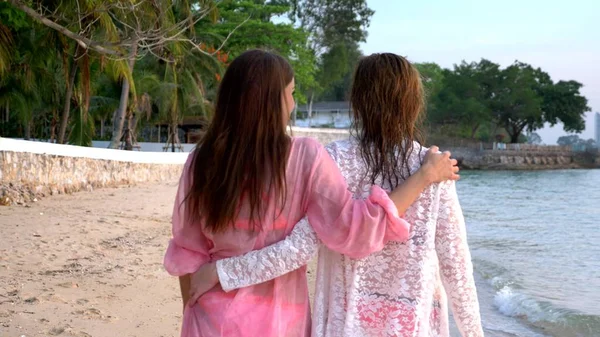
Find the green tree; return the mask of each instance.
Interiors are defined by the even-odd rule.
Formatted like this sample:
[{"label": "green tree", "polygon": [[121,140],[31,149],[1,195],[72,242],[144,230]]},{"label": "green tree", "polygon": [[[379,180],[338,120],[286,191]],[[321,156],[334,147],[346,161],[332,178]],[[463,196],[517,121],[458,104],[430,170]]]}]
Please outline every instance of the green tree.
[{"label": "green tree", "polygon": [[492,100],[492,104],[493,113],[499,124],[503,126],[509,135],[511,143],[517,143],[521,134],[525,129],[533,131],[542,127],[544,122],[541,108],[542,106],[542,100],[536,91],[537,79],[538,73],[530,66],[524,63],[516,62],[514,64],[502,70],[499,76],[498,86],[494,89],[494,96]]},{"label": "green tree", "polygon": [[563,146],[570,146],[574,149],[580,151],[587,151],[598,148],[598,144],[596,143],[594,139],[590,139],[586,140],[581,138],[577,135],[568,135],[564,136],[558,137],[557,144]]},{"label": "green tree", "polygon": [[578,135],[565,135],[567,136],[562,136],[558,138],[557,143],[558,145],[565,146],[570,146],[575,145],[580,143],[585,140],[581,139]]},{"label": "green tree", "polygon": [[0,108],[7,116],[7,120],[11,122],[11,116],[16,116],[15,120],[21,127],[19,135],[26,139],[36,138],[36,130],[40,132],[37,136],[54,138],[54,128],[49,124],[53,124],[59,107],[63,100],[62,91],[64,84],[64,73],[63,56],[55,47],[57,43],[55,33],[34,24],[18,26],[13,26],[10,32],[14,39],[14,44],[11,51],[12,54],[6,75],[0,78]]},{"label": "green tree", "polygon": [[322,91],[320,98],[324,100],[333,101],[340,101],[347,100],[352,80],[353,73],[357,63],[362,55],[360,51],[357,43],[350,43],[346,44],[338,44],[333,46],[325,53],[321,57],[321,62],[317,74],[317,80]]},{"label": "green tree", "polygon": [[[154,0],[141,2],[123,1],[110,2],[62,0],[50,3],[35,1],[9,0],[7,2],[31,19],[73,41],[71,45],[64,48],[63,53],[73,55],[65,72],[67,76],[64,105],[58,138],[60,142],[64,142],[66,130],[70,120],[70,110],[73,102],[78,102],[79,114],[75,116],[76,137],[69,137],[72,141],[89,143],[93,121],[88,115],[92,84],[90,67],[96,59],[103,63],[113,63],[110,68],[118,72],[121,90],[117,112],[114,116],[111,147],[115,148],[119,146],[123,127],[130,106],[129,97],[136,97],[132,72],[135,60],[149,54],[168,63],[172,62],[163,55],[165,48],[177,45],[185,45],[187,49],[196,49],[200,51],[194,29],[195,23],[206,17],[215,18],[215,10],[214,1],[204,0],[177,2]],[[6,45],[5,40],[0,37],[0,46]],[[0,58],[5,58],[1,55],[3,48],[0,47]]]},{"label": "green tree", "polygon": [[374,13],[368,6],[366,0],[332,0],[328,1],[312,0],[289,0],[292,10],[289,16],[294,23],[297,23],[311,34],[311,48],[316,52],[318,56],[326,52],[333,46],[340,44],[350,44],[365,41],[367,36],[366,30]]},{"label": "green tree", "polygon": [[301,102],[305,101],[304,88],[313,86],[315,82],[315,56],[308,46],[308,32],[290,23],[274,23],[273,18],[278,17],[290,12],[290,7],[288,3],[267,2],[262,0],[249,1],[245,0],[226,0],[218,3],[217,7],[220,19],[215,23],[205,20],[201,21],[197,26],[196,31],[202,32],[202,37],[205,44],[214,47],[222,47],[232,59],[245,51],[254,48],[260,48],[274,51],[288,59],[294,68],[297,86],[297,99]]},{"label": "green tree", "polygon": [[574,81],[561,81],[554,84],[549,75],[540,69],[536,69],[527,64],[518,61],[500,72],[492,103],[493,112],[499,124],[504,126],[511,138],[511,142],[518,142],[519,137],[524,130],[533,131],[542,127],[545,121],[553,125],[560,121],[564,124],[565,131],[581,132],[585,127],[583,118],[586,111],[591,110],[587,105],[587,99],[580,94],[579,89],[583,86],[579,83]]},{"label": "green tree", "polygon": [[11,62],[14,56],[15,41],[13,36],[15,32],[23,29],[29,27],[29,24],[25,14],[7,3],[3,2],[0,2],[0,75],[2,75],[8,71]]},{"label": "green tree", "polygon": [[582,132],[585,128],[585,123],[584,116],[586,111],[592,111],[587,105],[587,99],[581,95],[579,91],[583,86],[580,82],[572,81],[560,81],[555,84],[542,87],[540,91],[543,100],[542,107],[545,121],[549,123],[552,127],[559,122],[563,123],[565,132]]},{"label": "green tree", "polygon": [[526,136],[528,145],[529,144],[539,145],[542,143],[542,139],[539,135],[538,133],[532,132],[528,132]]},{"label": "green tree", "polygon": [[427,103],[427,111],[431,114],[435,114],[437,108],[435,104],[436,102],[435,98],[439,95],[439,93],[443,86],[444,74],[443,70],[438,64],[434,63],[427,62],[425,63],[415,63],[415,66],[418,70],[421,76],[423,85],[425,90],[426,97]]},{"label": "green tree", "polygon": [[[292,10],[289,15],[292,21],[310,34],[309,47],[314,53],[318,68],[314,85],[302,88],[308,98],[310,115],[313,101],[318,98],[337,100],[345,99],[349,91],[353,70],[361,55],[358,44],[367,40],[367,31],[371,18],[374,13],[368,6],[366,0],[333,0],[329,1],[309,0],[291,0],[286,2],[292,5]],[[287,1],[278,1],[282,3]]]},{"label": "green tree", "polygon": [[449,123],[459,126],[459,129],[464,129],[464,135],[474,139],[482,124],[492,121],[491,110],[487,98],[488,94],[486,88],[480,84],[487,74],[481,71],[482,67],[487,66],[487,61],[483,60],[479,63],[468,63],[464,62],[459,65],[455,65],[453,70],[444,69],[438,77],[442,78],[441,83],[433,89],[437,90],[437,94],[433,100],[433,105],[440,108],[432,110],[430,114],[430,120],[436,124]]}]

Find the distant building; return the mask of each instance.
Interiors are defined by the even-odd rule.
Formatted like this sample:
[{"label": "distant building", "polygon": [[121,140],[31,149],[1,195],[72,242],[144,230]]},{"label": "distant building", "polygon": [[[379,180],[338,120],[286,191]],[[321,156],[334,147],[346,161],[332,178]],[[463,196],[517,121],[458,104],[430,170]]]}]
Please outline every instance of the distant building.
[{"label": "distant building", "polygon": [[311,110],[308,104],[299,105],[297,109],[295,126],[303,127],[317,127],[340,128],[349,128],[351,124],[350,111],[351,113],[350,104],[348,101],[335,101],[331,102],[316,102],[312,104],[312,108]]},{"label": "distant building", "polygon": [[596,111],[595,116],[595,138],[596,144],[599,148],[600,146],[600,113]]}]

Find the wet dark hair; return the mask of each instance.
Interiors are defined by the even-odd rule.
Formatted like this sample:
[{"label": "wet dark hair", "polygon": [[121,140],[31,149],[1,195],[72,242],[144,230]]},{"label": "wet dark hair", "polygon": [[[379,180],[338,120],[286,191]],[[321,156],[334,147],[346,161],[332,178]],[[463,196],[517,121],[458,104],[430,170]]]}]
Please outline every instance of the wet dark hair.
[{"label": "wet dark hair", "polygon": [[410,174],[408,160],[413,150],[413,141],[422,144],[422,136],[418,127],[424,115],[425,103],[424,92],[419,72],[409,61],[402,57],[391,53],[371,54],[360,60],[355,71],[350,100],[353,117],[352,134],[358,139],[361,154],[371,173],[370,180],[374,184],[377,177],[381,176],[384,182],[387,181],[391,187],[395,187]]}]

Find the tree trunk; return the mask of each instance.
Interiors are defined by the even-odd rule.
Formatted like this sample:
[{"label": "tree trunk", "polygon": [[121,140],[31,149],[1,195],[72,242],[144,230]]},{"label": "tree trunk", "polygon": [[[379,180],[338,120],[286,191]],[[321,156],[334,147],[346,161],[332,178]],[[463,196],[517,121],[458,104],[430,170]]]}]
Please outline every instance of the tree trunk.
[{"label": "tree trunk", "polygon": [[52,118],[50,128],[50,143],[55,143],[56,141],[56,131],[57,117],[57,113],[56,109],[53,109],[52,112]]},{"label": "tree trunk", "polygon": [[137,126],[139,119],[140,112],[138,111],[139,112],[134,114],[130,124],[129,127],[131,131],[132,137],[132,145],[136,145],[137,143]]},{"label": "tree trunk", "polygon": [[131,136],[130,125],[131,127],[131,118],[132,120],[131,114],[128,114],[126,127],[124,131],[125,133],[123,137],[124,137],[125,147],[124,145],[124,150],[130,151],[133,150],[133,146]]},{"label": "tree trunk", "polygon": [[[125,119],[128,103],[130,87],[130,84],[126,76],[123,80],[119,106],[113,120],[113,130],[111,142],[108,148],[118,149],[120,145]],[[137,51],[137,43],[134,43],[130,54],[129,63],[129,68],[131,73],[133,73],[133,69],[135,62],[135,58]]]},{"label": "tree trunk", "polygon": [[471,139],[474,139],[479,127],[479,124],[477,124],[471,128]]},{"label": "tree trunk", "polygon": [[125,150],[133,150],[133,146],[137,143],[135,135],[136,133],[136,127],[138,118],[138,114],[132,113],[133,114],[129,114],[128,119],[127,127],[126,131],[127,133],[125,137]]},{"label": "tree trunk", "polygon": [[71,103],[72,96],[73,96],[76,73],[78,69],[78,64],[74,59],[72,62],[68,85],[67,86],[67,91],[65,97],[65,103],[61,117],[61,121],[60,126],[58,137],[58,144],[65,144],[66,140],[65,137],[70,113]]},{"label": "tree trunk", "polygon": [[507,128],[507,132],[508,132],[511,138],[511,143],[518,143],[519,141],[519,137],[523,131],[524,127],[525,129],[526,124],[520,125],[514,125],[514,124],[510,126],[510,128],[511,129]]},{"label": "tree trunk", "polygon": [[170,144],[166,144],[168,145],[166,146],[171,145],[171,150],[172,152],[176,152],[176,147],[179,148],[180,144],[178,133],[178,124],[176,120],[175,121],[171,121],[168,132],[169,132],[169,134]]},{"label": "tree trunk", "polygon": [[104,132],[105,122],[105,118],[103,118],[101,119],[100,130],[100,135],[101,139],[104,139]]},{"label": "tree trunk", "polygon": [[30,140],[31,138],[31,127],[32,121],[30,120],[24,124],[24,140]]}]

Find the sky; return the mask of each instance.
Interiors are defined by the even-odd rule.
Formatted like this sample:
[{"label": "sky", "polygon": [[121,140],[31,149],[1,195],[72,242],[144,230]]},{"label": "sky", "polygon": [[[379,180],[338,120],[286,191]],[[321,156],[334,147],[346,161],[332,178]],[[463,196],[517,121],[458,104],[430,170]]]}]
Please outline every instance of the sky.
[{"label": "sky", "polygon": [[[587,99],[592,111],[586,114],[586,130],[579,136],[585,139],[594,138],[594,112],[600,112],[600,0],[545,1],[535,0],[472,1],[464,0],[368,0],[369,7],[375,11],[368,29],[368,39],[360,47],[366,55],[377,52],[392,52],[406,57],[413,62],[434,62],[448,69],[463,60],[470,62],[486,58],[504,67],[518,60],[540,68],[549,73],[553,80],[576,80],[584,85],[581,92]],[[548,127],[537,131],[545,144],[555,144],[558,137],[566,134],[560,124],[552,128]]]}]

